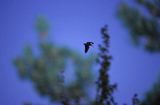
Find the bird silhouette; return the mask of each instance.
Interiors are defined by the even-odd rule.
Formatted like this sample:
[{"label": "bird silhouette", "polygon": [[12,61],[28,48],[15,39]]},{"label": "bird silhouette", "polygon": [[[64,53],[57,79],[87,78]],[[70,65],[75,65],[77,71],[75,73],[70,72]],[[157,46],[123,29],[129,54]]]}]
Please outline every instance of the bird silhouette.
[{"label": "bird silhouette", "polygon": [[85,53],[87,53],[89,49],[89,47],[93,45],[95,43],[91,42],[86,42],[85,44],[84,42],[85,49]]}]

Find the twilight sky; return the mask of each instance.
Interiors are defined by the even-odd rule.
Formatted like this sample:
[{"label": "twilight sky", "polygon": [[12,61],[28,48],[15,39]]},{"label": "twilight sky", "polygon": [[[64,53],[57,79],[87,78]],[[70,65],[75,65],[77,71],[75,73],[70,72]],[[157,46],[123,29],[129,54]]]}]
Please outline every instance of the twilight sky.
[{"label": "twilight sky", "polygon": [[36,20],[37,16],[44,16],[48,21],[50,25],[50,32],[49,30],[50,39],[60,46],[66,46],[74,50],[77,50],[81,54],[85,56],[83,51],[83,47],[82,43],[86,41],[91,41],[95,42],[95,47],[90,50],[90,52],[97,54],[97,46],[101,41],[99,30],[104,24],[108,24],[109,28],[109,33],[111,38],[110,43],[110,53],[113,57],[112,64],[110,70],[110,75],[112,83],[118,83],[118,89],[115,93],[117,102],[121,104],[125,102],[129,103],[132,96],[135,92],[139,94],[142,98],[145,91],[148,90],[155,80],[160,72],[160,53],[152,54],[148,53],[139,47],[135,47],[131,42],[128,31],[123,27],[121,23],[116,16],[117,5],[121,0],[0,0],[0,49],[0,80],[1,84],[0,89],[0,105],[21,105],[25,101],[29,101],[35,103],[41,103],[45,105],[50,104],[49,100],[44,97],[40,97],[33,87],[29,81],[23,81],[19,79],[16,69],[12,63],[13,58],[14,58],[22,53],[23,47],[27,44],[32,45],[35,52],[37,51],[36,47],[38,43],[38,39],[37,34],[35,30],[34,24]]}]

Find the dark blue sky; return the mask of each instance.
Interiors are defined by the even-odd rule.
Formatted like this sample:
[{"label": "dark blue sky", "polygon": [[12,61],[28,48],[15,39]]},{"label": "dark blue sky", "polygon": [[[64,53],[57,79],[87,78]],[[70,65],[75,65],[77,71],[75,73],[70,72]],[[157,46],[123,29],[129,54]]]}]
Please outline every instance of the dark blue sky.
[{"label": "dark blue sky", "polygon": [[145,52],[142,48],[134,47],[131,42],[128,31],[122,26],[120,22],[115,15],[116,13],[117,6],[120,0],[58,0],[0,0],[0,49],[1,47],[0,56],[0,78],[1,82],[0,91],[0,105],[21,105],[22,102],[26,101],[30,101],[34,103],[43,103],[46,105],[50,102],[45,98],[41,98],[35,90],[30,82],[26,81],[25,82],[20,80],[16,71],[16,68],[13,66],[12,61],[16,56],[22,54],[22,48],[27,44],[31,44],[36,52],[36,47],[38,43],[37,33],[36,33],[34,25],[35,21],[38,16],[44,16],[48,21],[51,27],[49,33],[51,41],[52,40],[58,45],[62,46],[66,46],[74,50],[76,50],[83,55],[84,54],[83,49],[82,43],[89,40],[95,42],[95,47],[91,49],[91,52],[97,54],[97,46],[101,41],[99,30],[104,24],[108,24],[109,28],[109,33],[111,38],[110,42],[110,52],[113,57],[110,73],[111,81],[118,83],[118,91],[115,92],[117,100],[120,103],[126,102],[129,103],[130,99],[135,92],[139,93],[142,98],[145,91],[150,88],[150,87],[156,79],[160,70],[160,54],[152,54]]}]

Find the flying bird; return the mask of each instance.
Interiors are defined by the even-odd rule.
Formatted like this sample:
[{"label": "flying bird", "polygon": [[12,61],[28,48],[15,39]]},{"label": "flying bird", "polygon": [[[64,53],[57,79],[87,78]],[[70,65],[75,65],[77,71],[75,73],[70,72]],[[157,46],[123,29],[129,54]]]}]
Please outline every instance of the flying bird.
[{"label": "flying bird", "polygon": [[85,49],[85,53],[87,53],[89,49],[89,47],[93,45],[95,43],[91,42],[86,42],[85,44],[84,42]]}]

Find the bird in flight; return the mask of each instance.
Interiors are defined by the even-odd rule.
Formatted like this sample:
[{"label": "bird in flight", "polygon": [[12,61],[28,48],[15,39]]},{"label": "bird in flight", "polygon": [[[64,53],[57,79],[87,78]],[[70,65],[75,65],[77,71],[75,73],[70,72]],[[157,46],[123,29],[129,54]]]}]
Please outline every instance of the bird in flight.
[{"label": "bird in flight", "polygon": [[85,44],[84,42],[85,49],[85,53],[87,53],[89,49],[89,47],[93,45],[95,43],[91,42],[86,42]]}]

